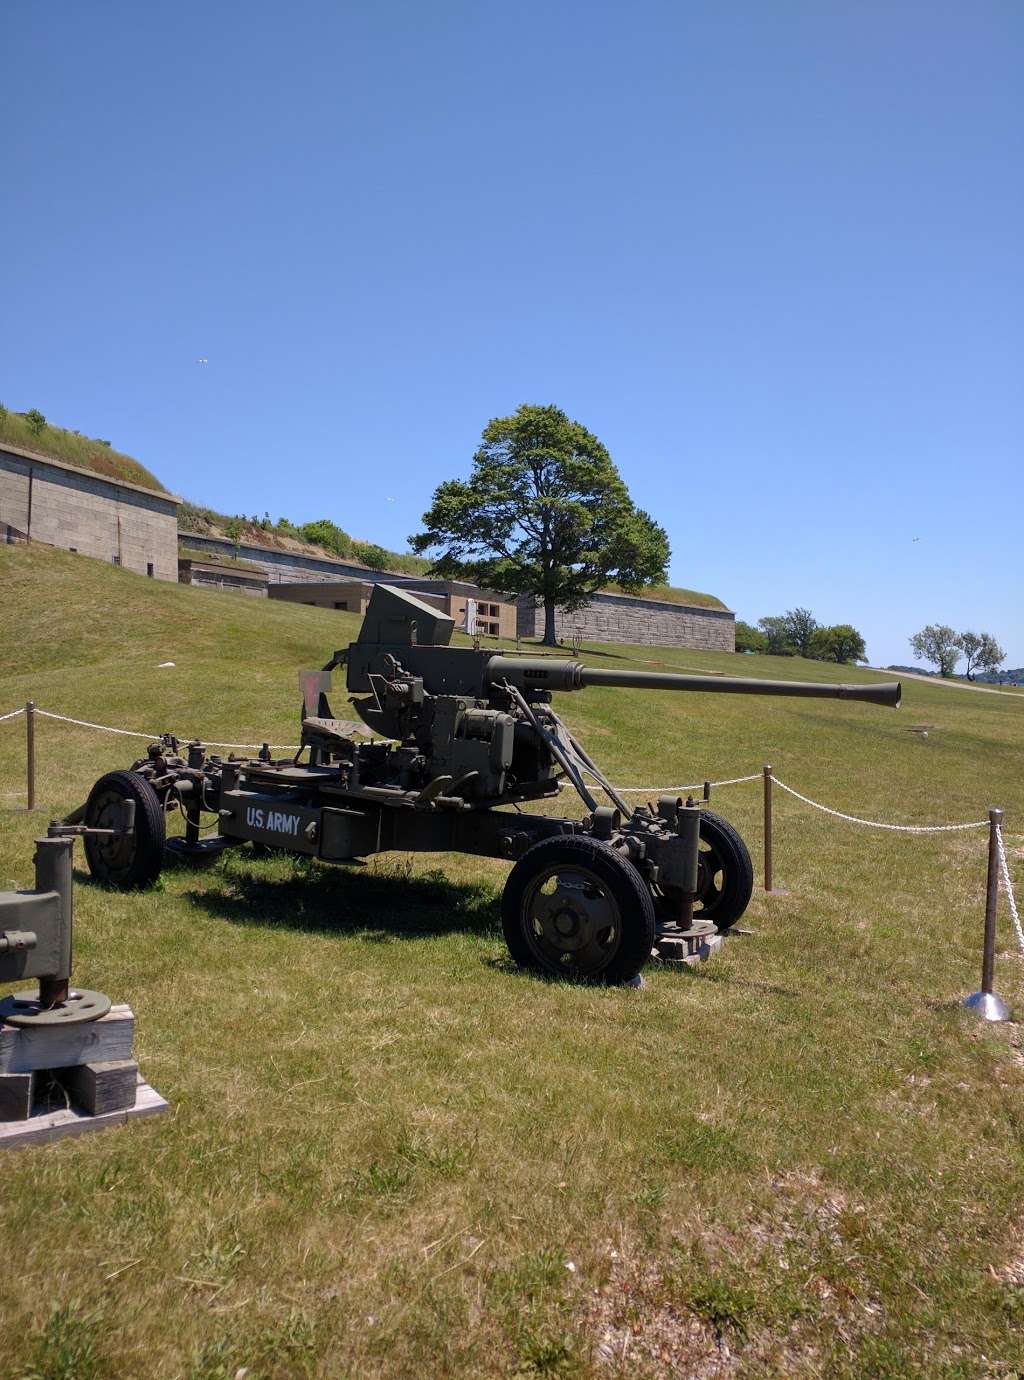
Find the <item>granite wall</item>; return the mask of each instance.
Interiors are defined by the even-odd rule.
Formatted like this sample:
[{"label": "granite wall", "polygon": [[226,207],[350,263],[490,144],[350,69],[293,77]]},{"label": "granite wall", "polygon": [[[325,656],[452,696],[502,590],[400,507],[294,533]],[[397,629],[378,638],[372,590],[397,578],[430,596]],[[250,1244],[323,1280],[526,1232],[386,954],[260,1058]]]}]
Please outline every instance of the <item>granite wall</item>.
[{"label": "granite wall", "polygon": [[17,540],[25,538],[117,563],[128,569],[160,579],[178,581],[177,499],[21,450],[5,447],[0,448],[0,540]]}]

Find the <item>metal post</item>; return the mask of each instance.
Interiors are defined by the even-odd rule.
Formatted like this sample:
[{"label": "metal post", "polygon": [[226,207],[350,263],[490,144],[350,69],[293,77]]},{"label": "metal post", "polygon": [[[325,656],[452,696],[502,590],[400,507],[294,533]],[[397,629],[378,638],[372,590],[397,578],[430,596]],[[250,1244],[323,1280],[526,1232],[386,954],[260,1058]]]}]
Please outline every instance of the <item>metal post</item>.
[{"label": "metal post", "polygon": [[58,972],[39,977],[39,1004],[45,1008],[51,1008],[68,1000],[72,958],[73,910],[73,885],[72,881],[73,837],[48,837],[36,839],[35,868],[35,885],[38,892],[56,892],[59,898],[60,916]]},{"label": "metal post", "polygon": [[30,699],[25,706],[26,728],[26,742],[27,760],[26,764],[27,778],[27,810],[31,812],[35,807],[35,708],[34,701]]},{"label": "metal post", "polygon": [[711,783],[708,779],[703,782],[703,798],[705,802],[710,801],[711,797]]},{"label": "metal post", "polygon": [[964,1005],[975,1012],[983,1019],[994,1022],[1009,1020],[1009,1012],[1005,1003],[993,990],[999,874],[998,832],[1003,818],[1003,810],[994,807],[989,809],[989,834],[985,916],[981,989],[965,999]]},{"label": "metal post", "polygon": [[772,788],[772,764],[764,764],[763,769],[763,784],[764,818],[763,830],[764,846],[764,891],[771,894],[773,887]]}]

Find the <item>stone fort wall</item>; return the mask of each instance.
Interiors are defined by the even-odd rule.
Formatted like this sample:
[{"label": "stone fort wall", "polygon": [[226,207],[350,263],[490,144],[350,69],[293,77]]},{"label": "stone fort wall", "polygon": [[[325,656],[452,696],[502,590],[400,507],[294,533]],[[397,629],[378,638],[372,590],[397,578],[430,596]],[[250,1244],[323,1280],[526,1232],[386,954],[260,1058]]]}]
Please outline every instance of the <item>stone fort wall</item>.
[{"label": "stone fort wall", "polygon": [[112,562],[141,574],[172,581],[178,580],[177,497],[112,479],[19,448],[0,446],[0,541],[33,540]]},{"label": "stone fort wall", "polygon": [[[568,613],[561,609],[555,611],[558,640],[570,643],[575,635],[586,641],[692,648],[735,652],[735,614],[731,611],[621,595],[598,593],[587,608]],[[518,634],[522,637],[541,637],[544,630],[544,610],[525,598],[518,603]]]}]

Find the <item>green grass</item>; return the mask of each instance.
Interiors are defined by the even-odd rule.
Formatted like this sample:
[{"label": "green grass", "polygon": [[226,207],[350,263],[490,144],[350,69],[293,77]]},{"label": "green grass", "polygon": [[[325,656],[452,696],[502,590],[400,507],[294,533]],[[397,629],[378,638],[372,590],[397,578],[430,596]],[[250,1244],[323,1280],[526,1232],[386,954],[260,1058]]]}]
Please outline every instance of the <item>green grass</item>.
[{"label": "green grass", "polygon": [[25,415],[5,409],[0,414],[0,446],[6,443],[86,469],[111,478],[122,480],[161,492],[165,492],[161,483],[136,459],[111,448],[109,442],[88,438],[77,432],[48,423],[37,431],[25,420]]},{"label": "green grass", "polygon": [[225,555],[214,551],[206,552],[179,544],[178,552],[179,558],[186,558],[193,561],[233,568],[262,572],[263,568],[255,563],[238,557]]},{"label": "green grass", "polygon": [[[697,973],[650,970],[645,991],[595,990],[531,980],[508,963],[497,916],[503,865],[459,856],[383,857],[348,871],[237,852],[206,872],[168,871],[153,894],[111,895],[82,880],[76,892],[76,977],[135,1008],[140,1066],[174,1111],[114,1132],[7,1154],[0,1203],[2,1376],[323,1376],[1006,1376],[1023,1370],[1024,1059],[1017,1026],[983,1028],[962,1014],[957,1000],[979,984],[984,833],[915,838],[844,826],[784,796],[777,800],[776,873],[788,896],[754,896],[751,927]],[[354,616],[150,581],[85,558],[16,547],[0,551],[0,713],[26,700],[86,719],[151,731],[166,728],[240,741],[295,741],[299,668],[318,665],[356,629]],[[1020,879],[1022,706],[1013,698],[955,692],[914,680],[899,713],[854,703],[594,691],[564,698],[560,707],[616,782],[658,784],[742,775],[768,761],[799,790],[849,812],[922,823],[980,818],[989,802],[1004,806]],[[38,747],[42,809],[30,820],[21,809],[24,725],[21,719],[0,726],[0,886],[29,886],[33,835],[146,745],[41,720]],[[801,660],[609,646],[592,654],[691,669],[824,680],[882,677]],[[759,851],[759,789],[722,790],[716,802]],[[1021,960],[1008,953],[997,961],[997,988],[1024,1010]],[[1000,951],[1014,944],[1000,914]]]},{"label": "green grass", "polygon": [[[673,603],[716,609],[723,609],[727,607],[721,600],[710,594],[669,585],[658,585],[645,588],[640,593],[640,597],[660,600]],[[611,583],[606,588],[608,593],[625,593],[618,584]]]}]

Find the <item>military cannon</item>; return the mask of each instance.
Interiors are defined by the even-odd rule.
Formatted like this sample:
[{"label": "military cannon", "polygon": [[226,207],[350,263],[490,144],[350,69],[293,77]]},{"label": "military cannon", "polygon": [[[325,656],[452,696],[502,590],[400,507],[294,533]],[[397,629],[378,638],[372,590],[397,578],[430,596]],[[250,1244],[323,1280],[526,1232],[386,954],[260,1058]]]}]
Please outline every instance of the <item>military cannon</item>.
[{"label": "military cannon", "polygon": [[[596,686],[850,699],[897,707],[900,683],[855,686],[654,673],[589,667],[576,660],[452,645],[453,619],[405,591],[378,583],[374,588],[357,641],[335,654],[321,671],[302,673],[301,747],[295,756],[274,760],[265,747],[257,758],[224,760],[193,741],[183,752],[176,738],[164,737],[127,771],[106,774],[70,819],[103,829],[129,800],[136,806],[133,834],[94,835],[85,842],[90,869],[98,880],[121,886],[146,885],[158,876],[165,852],[165,813],[180,808],[186,819],[185,837],[167,844],[195,861],[224,847],[252,843],[343,864],[385,851],[457,851],[512,861],[502,900],[503,931],[514,959],[524,968],[591,981],[629,982],[656,949],[665,958],[679,953],[681,944],[730,927],[741,917],[750,899],[753,879],[750,857],[740,836],[723,818],[691,802],[667,796],[652,805],[629,806],[552,708],[552,694]],[[581,819],[522,811],[521,805],[554,797],[568,782],[585,806]],[[359,722],[335,717],[329,701],[332,673],[341,666]],[[212,816],[216,834],[200,838],[203,814]]]}]

